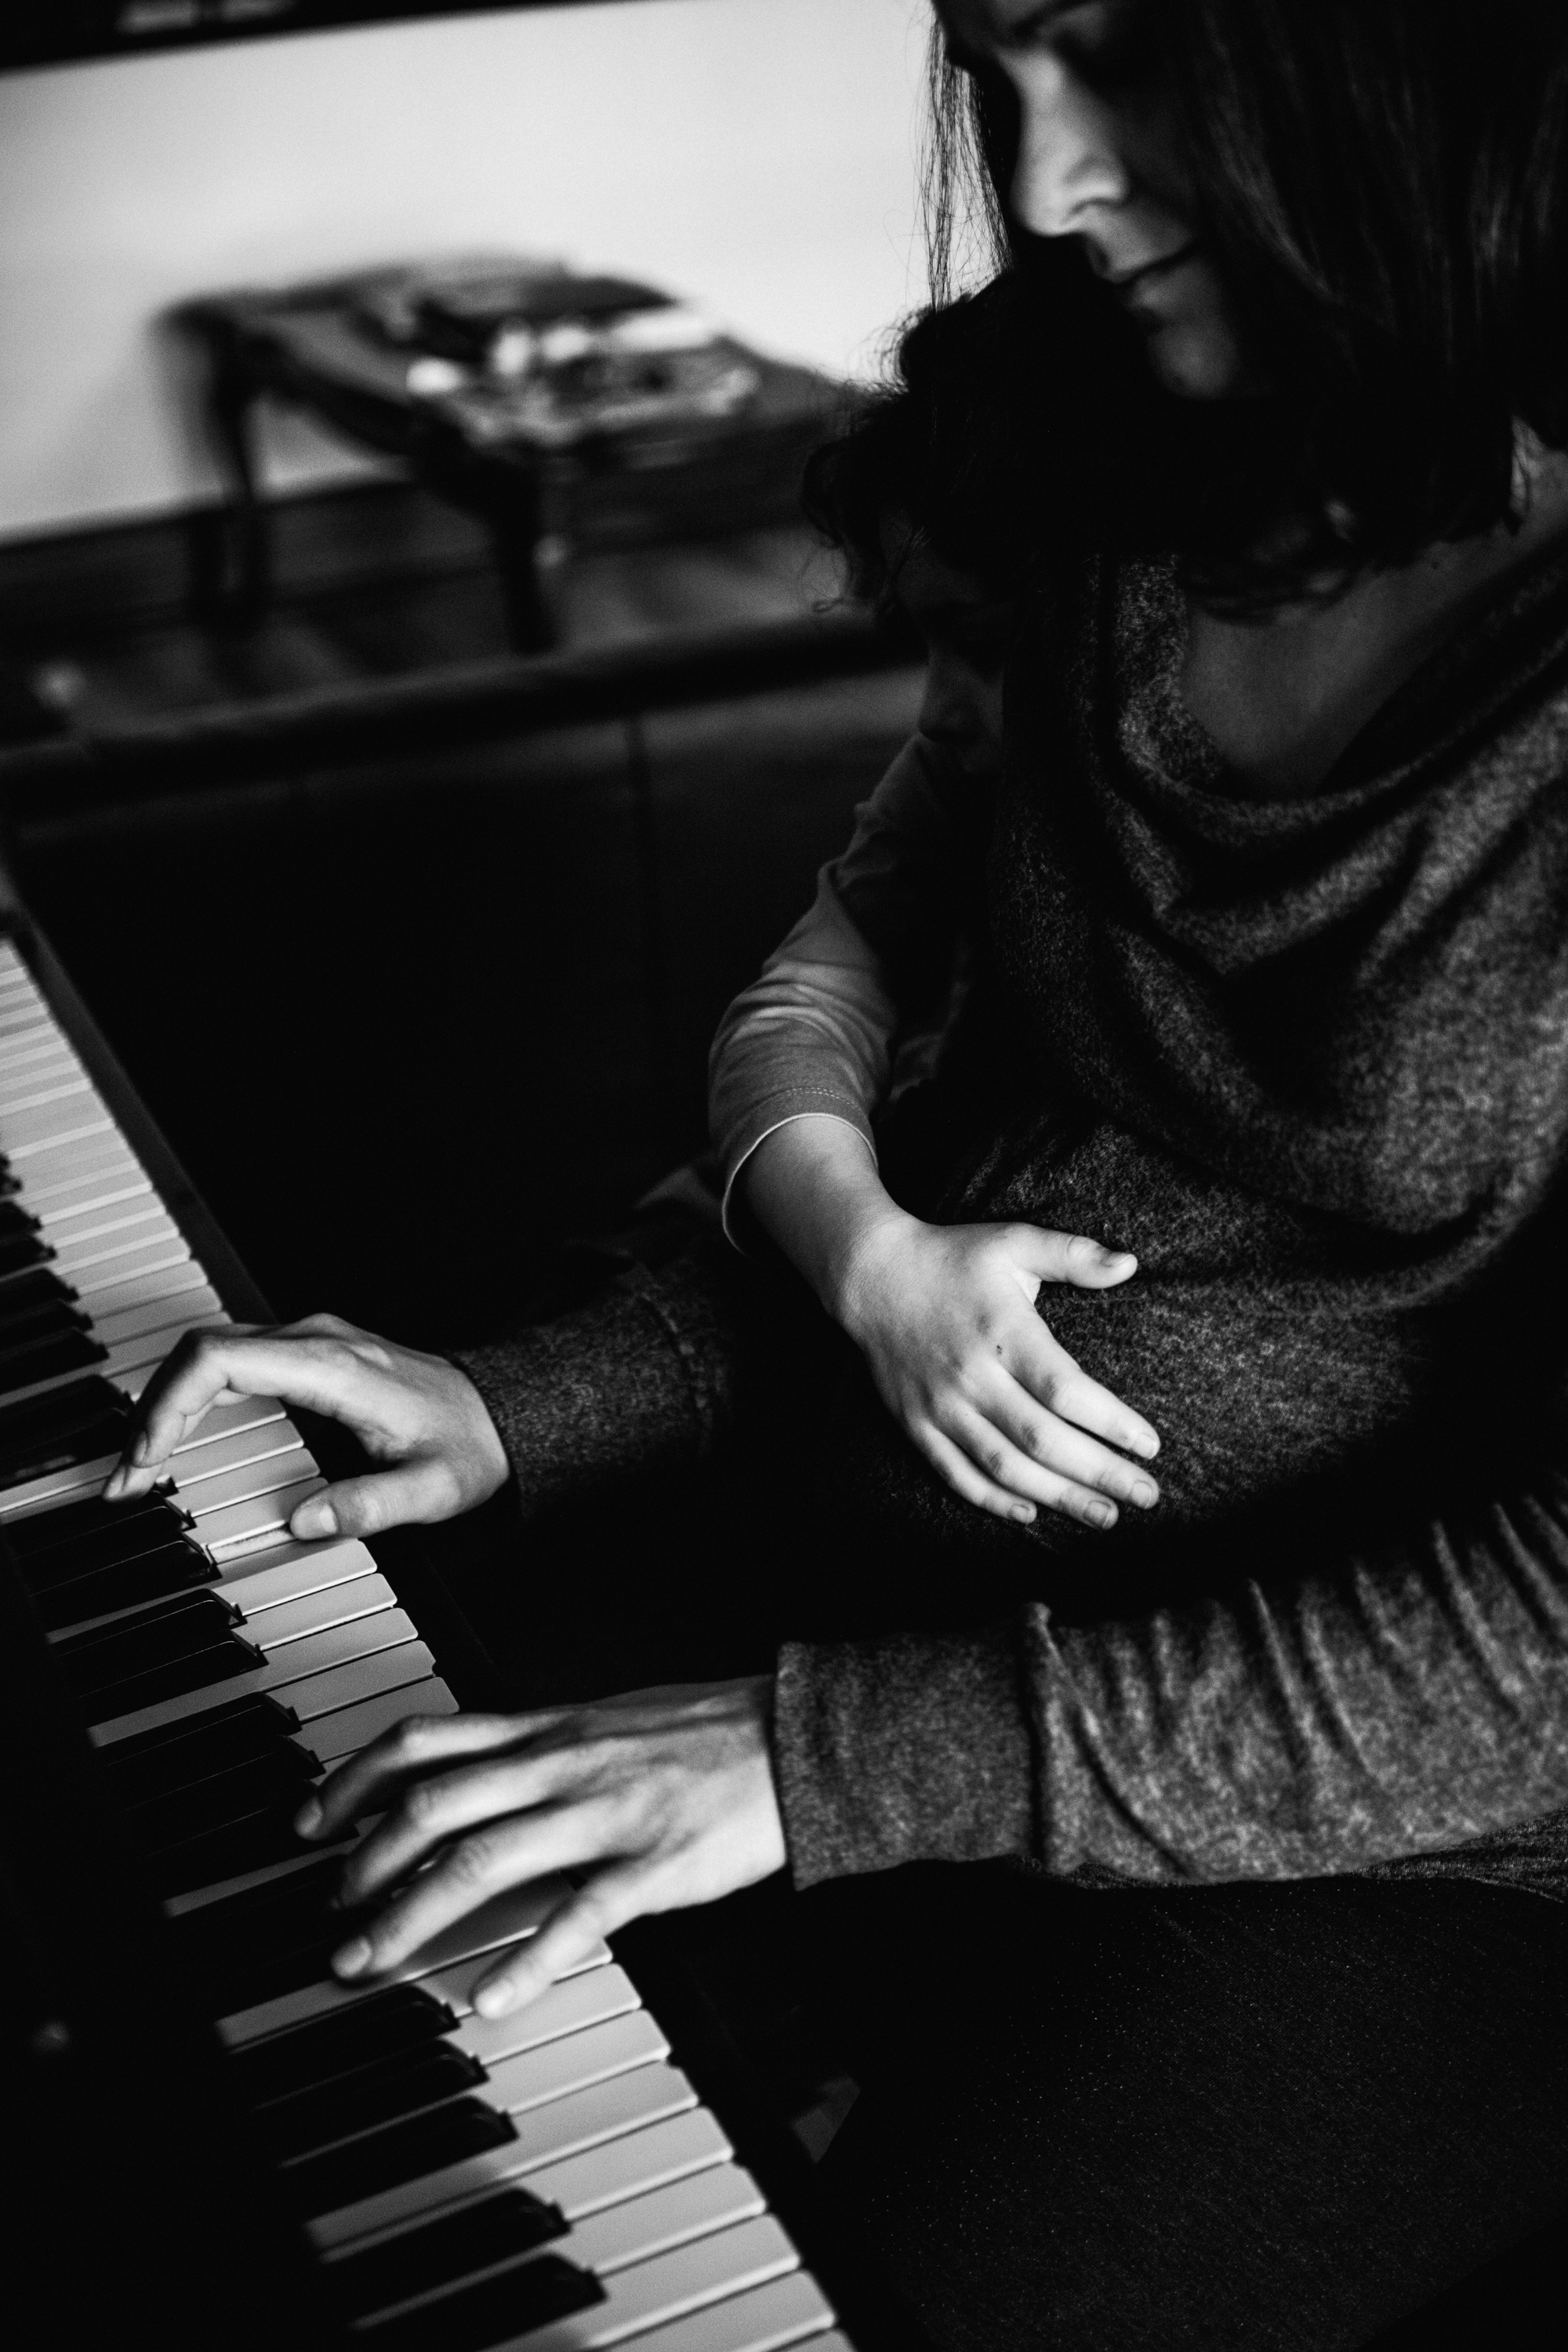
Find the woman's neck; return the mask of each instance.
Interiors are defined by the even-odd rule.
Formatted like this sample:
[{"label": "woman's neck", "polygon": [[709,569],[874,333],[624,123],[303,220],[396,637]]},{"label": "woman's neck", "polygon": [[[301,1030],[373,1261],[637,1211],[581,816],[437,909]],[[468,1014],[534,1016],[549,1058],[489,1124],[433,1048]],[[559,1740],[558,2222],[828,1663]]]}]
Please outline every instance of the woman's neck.
[{"label": "woman's neck", "polygon": [[1352,740],[1412,675],[1568,529],[1568,457],[1521,449],[1520,462],[1527,490],[1525,519],[1518,527],[1431,549],[1412,565],[1369,574],[1330,604],[1289,605],[1262,621],[1229,621],[1193,604],[1182,687],[1188,709],[1214,741],[1241,790],[1258,798],[1290,798],[1310,793],[1322,782]]}]

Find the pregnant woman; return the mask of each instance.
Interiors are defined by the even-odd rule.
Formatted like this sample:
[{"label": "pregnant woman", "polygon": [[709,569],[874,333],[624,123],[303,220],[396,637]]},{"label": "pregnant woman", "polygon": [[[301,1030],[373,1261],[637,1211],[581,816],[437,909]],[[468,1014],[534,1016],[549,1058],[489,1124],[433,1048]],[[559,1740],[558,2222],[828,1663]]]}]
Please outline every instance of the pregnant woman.
[{"label": "pregnant woman", "polygon": [[[1568,1444],[1563,1426],[1568,1006],[1568,20],[1541,0],[950,0],[938,75],[949,203],[972,155],[1010,273],[991,436],[1056,436],[1016,476],[1039,489],[1041,566],[1012,651],[976,972],[938,1075],[877,1159],[855,1086],[725,1129],[741,1229],[795,1267],[858,1367],[790,1468],[834,1576],[876,1596],[837,1630],[785,1591],[769,1672],[576,1707],[407,1727],[329,1781],[305,1832],[384,1814],[347,1874],[365,1920],[338,1957],[345,1976],[380,1969],[499,1885],[571,1864],[582,1889],[485,1996],[504,2008],[634,1911],[702,1900],[784,1867],[837,1938],[836,1983],[865,2091],[826,2169],[943,2347],[1353,2347],[1541,2222],[1568,2196]],[[118,1487],[136,1492],[223,1392],[274,1392],[349,1422],[384,1466],[300,1507],[301,1536],[452,1515],[514,1479],[524,1504],[695,1446],[724,1399],[736,1320],[726,1288],[668,1269],[563,1325],[442,1363],[331,1322],[198,1338],[152,1386]],[[1037,1290],[1077,1233],[1137,1256],[1131,1279]]]}]

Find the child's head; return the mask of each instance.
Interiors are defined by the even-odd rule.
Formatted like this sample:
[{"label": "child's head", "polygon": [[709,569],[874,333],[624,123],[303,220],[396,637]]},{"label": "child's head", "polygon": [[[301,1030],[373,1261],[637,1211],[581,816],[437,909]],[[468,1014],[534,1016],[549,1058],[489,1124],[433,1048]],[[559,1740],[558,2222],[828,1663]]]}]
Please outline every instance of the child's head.
[{"label": "child's head", "polygon": [[1002,673],[1017,602],[1038,554],[1034,500],[1018,471],[1018,440],[997,388],[1016,379],[1002,362],[1002,341],[1013,330],[1012,289],[1001,280],[981,293],[922,315],[905,331],[898,346],[895,383],[868,401],[845,433],[815,454],[805,474],[806,515],[847,558],[851,585],[859,595],[905,614],[925,643],[929,667],[920,723],[922,734],[946,744],[968,771],[993,772],[1000,761]]}]

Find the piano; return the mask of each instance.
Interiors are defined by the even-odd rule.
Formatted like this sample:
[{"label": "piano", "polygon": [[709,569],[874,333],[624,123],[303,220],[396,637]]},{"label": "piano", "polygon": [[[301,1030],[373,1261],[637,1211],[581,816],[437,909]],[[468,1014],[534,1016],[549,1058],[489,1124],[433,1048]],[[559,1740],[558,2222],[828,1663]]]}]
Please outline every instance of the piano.
[{"label": "piano", "polygon": [[[21,2152],[6,2303],[54,2346],[135,2332],[163,2347],[354,2345],[365,2352],[851,2352],[834,2305],[620,1959],[605,1947],[531,2008],[500,2021],[477,2017],[469,1995],[498,1951],[531,1933],[560,1885],[523,1887],[437,1939],[392,1981],[345,1988],[325,1968],[344,1923],[327,1908],[341,1856],[300,1848],[288,1822],[314,1779],[406,1713],[455,1711],[462,1695],[463,1627],[396,1542],[293,1542],[286,1525],[334,1436],[300,1426],[269,1401],[217,1408],[178,1452],[163,1491],[120,1509],[99,1499],[135,1397],[182,1330],[266,1311],[24,912],[0,907],[0,1752],[5,1763],[8,2115]],[[913,2339],[855,2326],[860,2348]]]}]

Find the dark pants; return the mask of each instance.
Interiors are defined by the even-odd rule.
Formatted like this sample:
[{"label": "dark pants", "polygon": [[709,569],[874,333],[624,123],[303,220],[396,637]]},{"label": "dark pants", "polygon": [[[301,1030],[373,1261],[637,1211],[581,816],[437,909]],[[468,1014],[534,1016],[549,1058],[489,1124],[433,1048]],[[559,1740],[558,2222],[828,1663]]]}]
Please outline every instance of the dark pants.
[{"label": "dark pants", "polygon": [[[1365,1878],[1160,1891],[1056,1883],[1009,1865],[926,1865],[815,1889],[790,1906],[805,1978],[863,2092],[825,2163],[836,2200],[893,2272],[940,2352],[1331,2352],[1364,2344],[1568,2206],[1568,1910],[1531,1893],[1459,1879],[1385,1884]],[[897,1565],[844,1552],[800,1502],[799,1453],[811,1435],[780,1408],[759,1416],[715,1466],[660,1471],[639,1493],[582,1498],[506,1539],[506,1564],[469,1573],[468,1602],[505,1656],[519,1703],[765,1668],[780,1633],[946,1619],[992,1609],[991,1591],[900,1588]],[[1410,2347],[1449,2342],[1417,2321]],[[1478,2340],[1526,2343],[1499,2324]]]},{"label": "dark pants", "polygon": [[[883,2258],[943,2352],[1323,2352],[1363,2345],[1540,2225],[1568,2200],[1568,1913],[1535,1895],[1472,1882],[1329,1882],[1126,1893],[1033,1880],[988,1865],[921,1865],[803,1897],[824,1915],[812,1937],[832,1971],[823,1989],[847,2035],[864,2090],[825,2163],[835,2199]],[[1411,2344],[1525,2345],[1499,2307],[1448,2338],[1436,2315]]]}]

